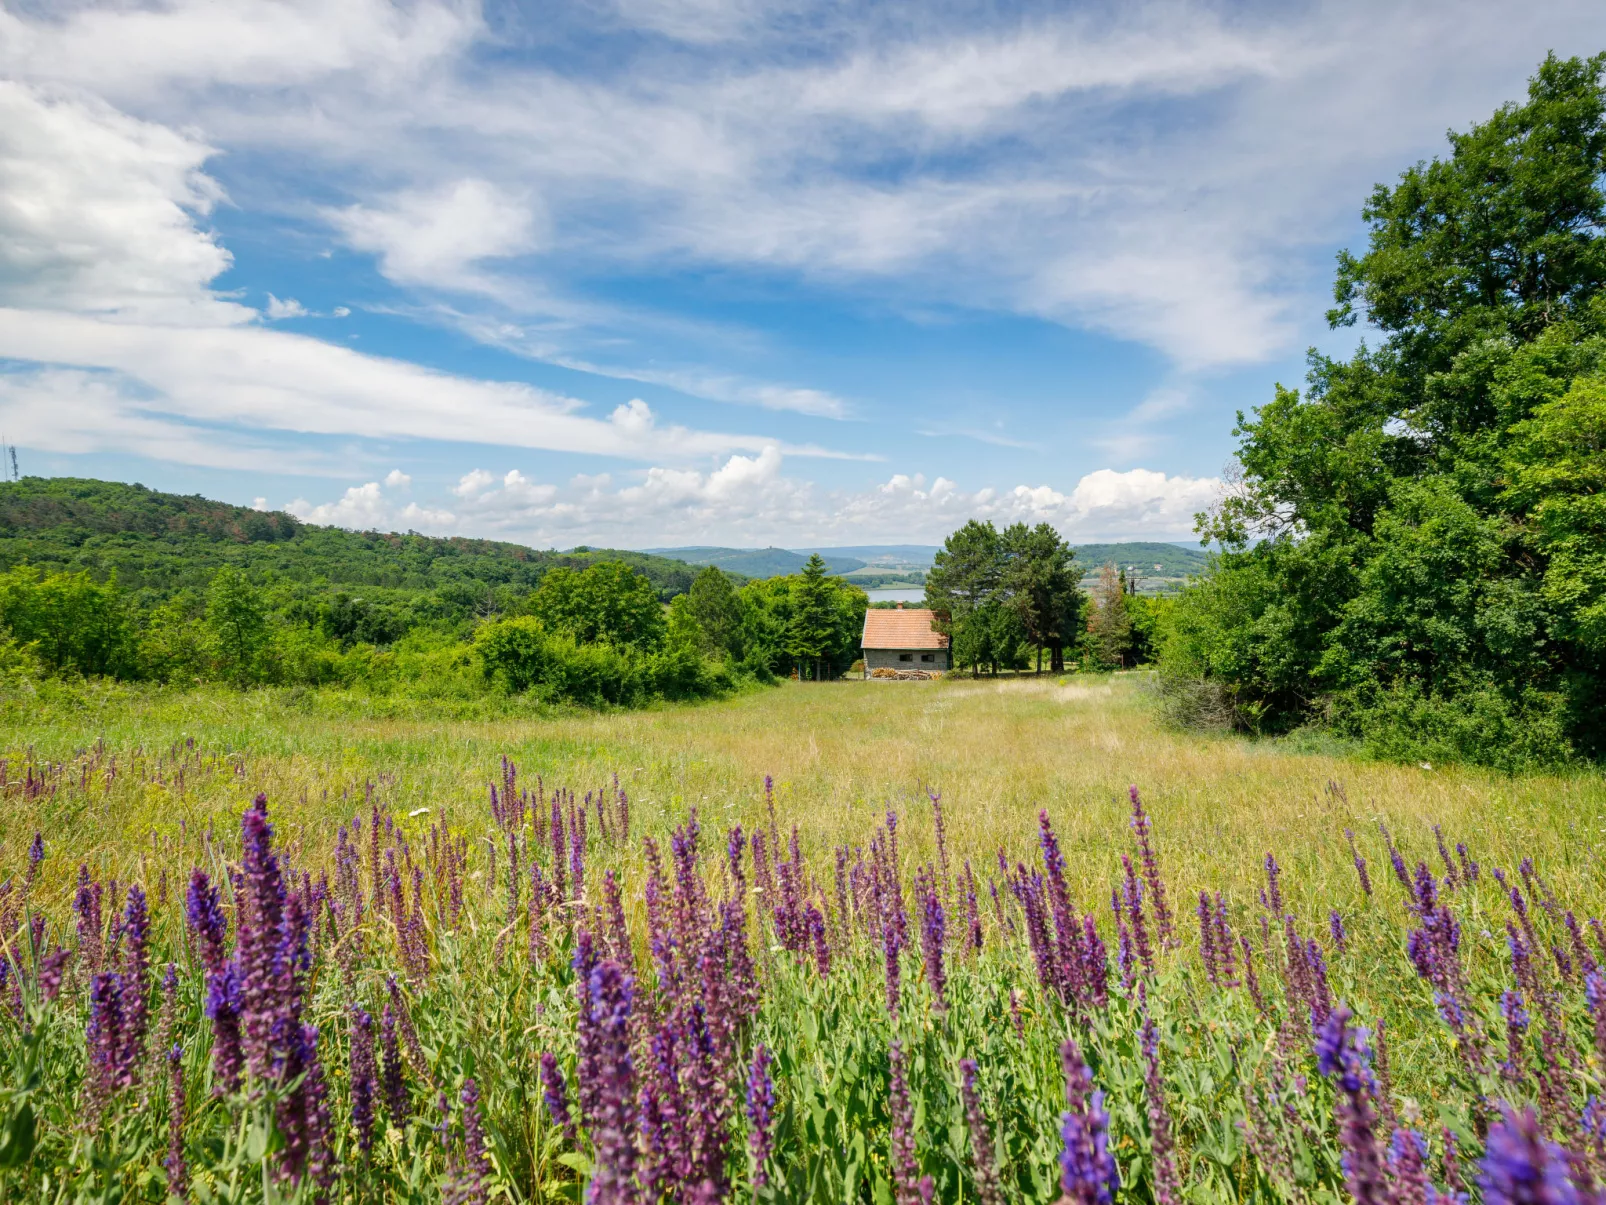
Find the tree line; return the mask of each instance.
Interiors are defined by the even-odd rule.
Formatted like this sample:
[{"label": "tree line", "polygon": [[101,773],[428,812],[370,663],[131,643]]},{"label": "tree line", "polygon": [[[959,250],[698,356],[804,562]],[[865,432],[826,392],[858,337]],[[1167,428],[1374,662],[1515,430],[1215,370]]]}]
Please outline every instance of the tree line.
[{"label": "tree line", "polygon": [[1043,654],[1048,653],[1050,673],[1066,672],[1068,651],[1080,667],[1119,668],[1148,660],[1162,604],[1133,594],[1124,573],[1111,564],[1103,565],[1092,590],[1083,592],[1075,552],[1052,525],[1016,523],[1000,531],[990,521],[972,520],[948,536],[927,577],[925,595],[940,631],[949,636],[953,665],[978,674],[984,669],[995,675],[1002,669],[1043,669]]},{"label": "tree line", "polygon": [[1283,388],[1237,427],[1239,472],[1227,497],[1199,520],[1200,535],[1224,548],[1212,572],[1178,600],[1160,658],[1168,696],[1177,717],[1274,733],[1323,724],[1385,756],[1422,760],[1467,759],[1514,769],[1606,755],[1606,190],[1606,56],[1562,59],[1551,55],[1531,79],[1525,101],[1503,105],[1488,121],[1449,136],[1450,152],[1375,188],[1362,211],[1370,231],[1364,252],[1340,254],[1329,324],[1338,329],[1365,320],[1376,334],[1345,360],[1311,352],[1305,390]]},{"label": "tree line", "polygon": [[698,698],[792,674],[815,678],[839,676],[855,658],[867,600],[862,590],[829,576],[816,556],[801,574],[741,584],[716,568],[705,569],[666,608],[653,581],[631,564],[614,561],[550,568],[532,589],[483,595],[473,615],[431,606],[429,594],[416,596],[408,625],[387,624],[387,612],[344,590],[292,583],[225,565],[215,570],[204,589],[183,589],[158,602],[85,572],[55,572],[23,564],[0,575],[0,672],[13,679],[95,677],[176,684],[331,686],[436,698],[470,698],[501,692],[590,705],[634,706],[658,698]]}]

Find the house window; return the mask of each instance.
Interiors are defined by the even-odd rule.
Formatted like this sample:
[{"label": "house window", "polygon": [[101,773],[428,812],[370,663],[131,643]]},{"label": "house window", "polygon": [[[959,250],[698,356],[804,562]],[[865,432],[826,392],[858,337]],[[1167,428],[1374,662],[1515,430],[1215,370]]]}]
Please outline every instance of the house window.
[{"label": "house window", "polygon": [[921,655],[921,662],[934,662],[934,654],[926,653]]},{"label": "house window", "polygon": [[913,660],[913,653],[901,653],[898,660],[907,662]]}]

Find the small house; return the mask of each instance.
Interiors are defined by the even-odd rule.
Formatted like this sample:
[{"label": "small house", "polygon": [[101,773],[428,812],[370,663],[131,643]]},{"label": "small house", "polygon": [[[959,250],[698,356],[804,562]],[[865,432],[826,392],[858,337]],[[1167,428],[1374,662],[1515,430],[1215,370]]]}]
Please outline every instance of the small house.
[{"label": "small house", "polygon": [[895,609],[871,609],[866,612],[862,641],[865,677],[893,678],[902,677],[919,678],[946,672],[950,667],[949,637],[934,630],[934,612],[928,609],[907,609],[900,603]]}]

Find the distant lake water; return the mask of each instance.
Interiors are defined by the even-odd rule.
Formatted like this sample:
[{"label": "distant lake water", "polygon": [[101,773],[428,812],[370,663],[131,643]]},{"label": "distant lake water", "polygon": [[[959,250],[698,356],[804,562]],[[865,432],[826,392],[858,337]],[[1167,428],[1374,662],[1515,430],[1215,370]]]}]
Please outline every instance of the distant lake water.
[{"label": "distant lake water", "polygon": [[923,588],[915,587],[888,587],[865,591],[872,602],[890,602],[923,603],[924,599],[924,593]]}]

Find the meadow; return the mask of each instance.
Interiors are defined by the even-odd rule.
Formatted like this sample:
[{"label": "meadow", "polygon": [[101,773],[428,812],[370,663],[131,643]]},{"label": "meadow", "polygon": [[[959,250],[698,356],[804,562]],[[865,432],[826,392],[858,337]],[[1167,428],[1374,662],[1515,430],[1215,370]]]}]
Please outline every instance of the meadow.
[{"label": "meadow", "polygon": [[48,685],[0,699],[8,1008],[0,1022],[0,1196],[12,1200],[888,1200],[1430,1200],[1443,1191],[1500,1201],[1507,1166],[1557,1167],[1585,1190],[1606,1171],[1598,1110],[1606,1032],[1598,983],[1606,781],[1595,771],[1543,777],[1359,760],[1340,749],[1174,732],[1161,727],[1142,675],[912,684],[794,683],[709,704],[470,721],[374,712],[361,698],[330,693]]}]

